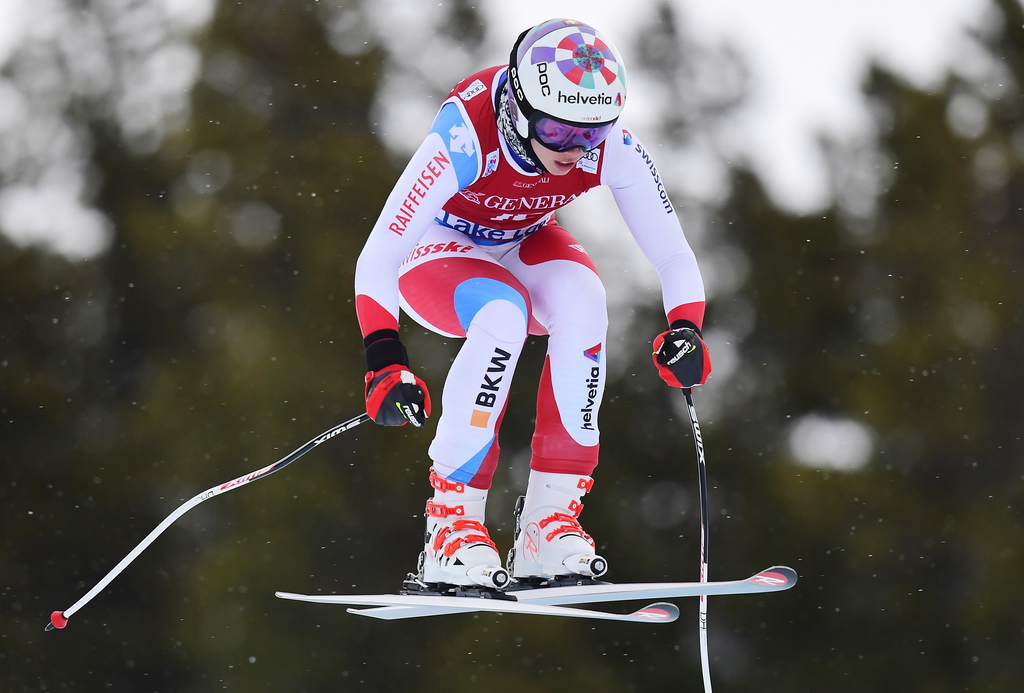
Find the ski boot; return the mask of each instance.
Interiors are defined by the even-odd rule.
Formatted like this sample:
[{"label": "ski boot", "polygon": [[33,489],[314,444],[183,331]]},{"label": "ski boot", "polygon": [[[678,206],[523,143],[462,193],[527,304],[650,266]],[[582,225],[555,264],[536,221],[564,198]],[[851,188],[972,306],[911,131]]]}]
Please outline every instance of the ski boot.
[{"label": "ski boot", "polygon": [[592,488],[593,478],[585,476],[531,471],[526,495],[517,501],[515,515],[515,543],[508,557],[509,571],[518,583],[545,583],[551,585],[565,582],[560,578],[597,578],[607,571],[607,560],[595,554],[595,541],[584,531],[577,518],[584,507],[579,499]]},{"label": "ski boot", "polygon": [[456,588],[481,587],[501,590],[510,583],[508,572],[501,566],[500,556],[483,523],[487,491],[443,479],[432,468],[429,481],[435,490],[433,498],[426,503],[427,524],[424,550],[421,554],[418,574],[415,580],[430,591],[449,592]]}]

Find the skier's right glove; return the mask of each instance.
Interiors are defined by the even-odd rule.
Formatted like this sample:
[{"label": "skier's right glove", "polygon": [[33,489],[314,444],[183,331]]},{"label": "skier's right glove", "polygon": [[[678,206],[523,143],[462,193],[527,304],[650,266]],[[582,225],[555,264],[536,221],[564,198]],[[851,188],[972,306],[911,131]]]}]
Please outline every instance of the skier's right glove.
[{"label": "skier's right glove", "polygon": [[368,415],[378,424],[390,426],[400,426],[410,422],[417,427],[423,426],[431,410],[430,397],[424,382],[410,371],[407,352],[399,340],[397,332],[389,330],[371,334],[364,340],[368,371],[365,377],[365,396]]},{"label": "skier's right glove", "polygon": [[405,365],[395,364],[386,367],[380,371],[369,371],[365,378],[365,395],[368,415],[378,424],[389,426],[400,426],[408,422],[417,427],[423,426],[431,410],[430,398],[424,382],[413,374]]}]

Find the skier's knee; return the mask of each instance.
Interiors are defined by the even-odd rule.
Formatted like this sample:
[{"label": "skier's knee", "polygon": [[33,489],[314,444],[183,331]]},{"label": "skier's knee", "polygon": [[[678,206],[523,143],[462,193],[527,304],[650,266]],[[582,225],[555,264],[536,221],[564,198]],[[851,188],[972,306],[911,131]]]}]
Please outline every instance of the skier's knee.
[{"label": "skier's knee", "polygon": [[480,278],[468,281],[459,286],[455,295],[455,307],[461,324],[468,334],[471,326],[483,331],[493,338],[504,343],[513,344],[522,343],[526,337],[530,308],[527,296],[514,287],[496,280]]},{"label": "skier's knee", "polygon": [[522,344],[527,336],[527,319],[521,307],[507,300],[500,299],[491,301],[479,309],[471,322],[471,327],[483,331],[496,341],[508,344]]}]

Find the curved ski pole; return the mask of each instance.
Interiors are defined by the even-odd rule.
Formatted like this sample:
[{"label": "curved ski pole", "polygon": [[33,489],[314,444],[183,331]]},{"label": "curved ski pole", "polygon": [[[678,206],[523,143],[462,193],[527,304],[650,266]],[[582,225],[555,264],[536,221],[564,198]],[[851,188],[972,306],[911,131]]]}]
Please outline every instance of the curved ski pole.
[{"label": "curved ski pole", "polygon": [[369,416],[365,413],[329,429],[273,464],[222,484],[212,487],[188,500],[167,517],[154,529],[127,555],[113,568],[86,594],[70,607],[62,611],[54,611],[45,630],[61,629],[65,627],[69,618],[97,595],[174,522],[197,505],[216,496],[238,488],[276,472],[295,461],[314,448],[343,432],[347,431],[369,420]]},{"label": "curved ski pole", "polygon": [[[700,428],[692,398],[692,389],[686,387],[683,391],[692,428],[697,457],[699,478],[699,496],[701,519],[700,554],[700,583],[708,583],[708,573],[709,516],[708,509],[705,453]],[[707,595],[699,595],[699,637],[701,662],[705,693],[711,693],[711,686],[708,647],[707,622]]]}]

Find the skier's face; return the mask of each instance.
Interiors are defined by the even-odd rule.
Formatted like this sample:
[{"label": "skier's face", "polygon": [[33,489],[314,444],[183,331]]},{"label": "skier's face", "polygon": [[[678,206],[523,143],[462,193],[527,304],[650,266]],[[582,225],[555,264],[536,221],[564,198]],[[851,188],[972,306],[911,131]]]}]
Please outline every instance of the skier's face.
[{"label": "skier's face", "polygon": [[533,150],[543,168],[553,175],[561,176],[570,173],[576,166],[578,161],[586,154],[582,147],[577,147],[568,151],[560,152],[553,151],[534,138],[531,142]]}]

